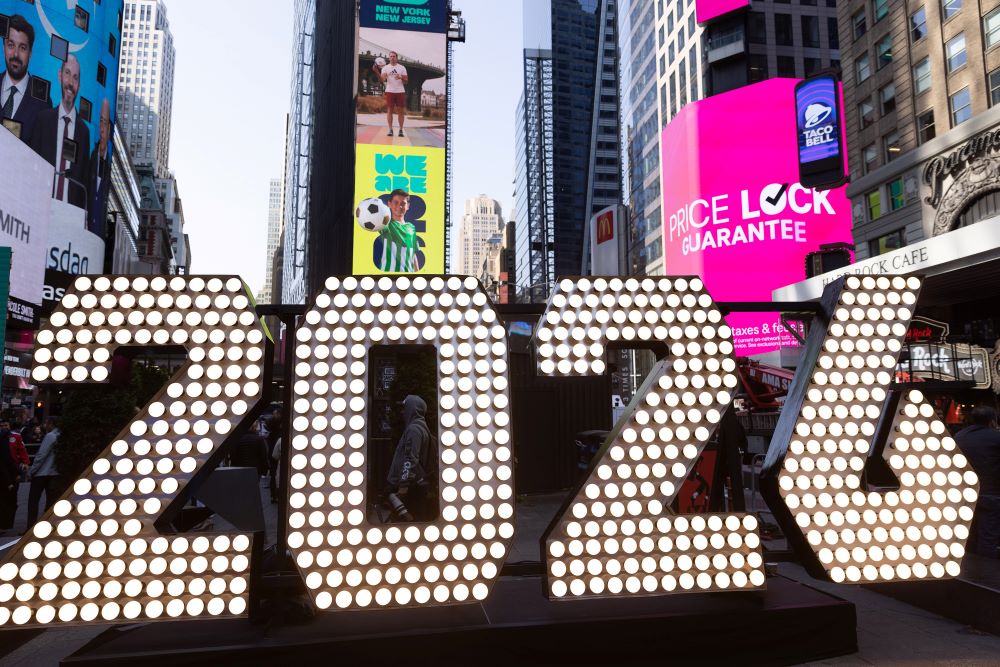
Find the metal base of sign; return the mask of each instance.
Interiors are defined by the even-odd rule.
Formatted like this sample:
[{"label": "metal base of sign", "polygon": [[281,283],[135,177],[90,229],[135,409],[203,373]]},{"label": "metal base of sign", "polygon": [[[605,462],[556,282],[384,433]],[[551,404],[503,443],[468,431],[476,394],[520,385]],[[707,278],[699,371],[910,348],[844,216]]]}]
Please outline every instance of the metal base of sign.
[{"label": "metal base of sign", "polygon": [[113,627],[64,661],[62,665],[245,665],[279,661],[283,664],[434,664],[438,665],[501,664],[714,664],[730,660],[749,665],[793,664],[852,653],[857,650],[855,605],[778,575],[767,580],[767,590],[753,593],[699,594],[627,599],[551,602],[543,597],[543,584],[539,577],[502,577],[482,604],[411,610],[380,610],[321,614],[301,624],[277,627],[237,620],[162,623]]}]

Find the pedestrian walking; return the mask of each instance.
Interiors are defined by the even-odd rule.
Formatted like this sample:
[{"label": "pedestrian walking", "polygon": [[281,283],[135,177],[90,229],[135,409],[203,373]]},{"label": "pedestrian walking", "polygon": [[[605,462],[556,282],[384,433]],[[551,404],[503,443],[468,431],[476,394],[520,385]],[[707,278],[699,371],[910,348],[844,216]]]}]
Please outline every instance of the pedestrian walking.
[{"label": "pedestrian walking", "polygon": [[28,473],[30,480],[27,514],[28,529],[37,521],[39,504],[43,493],[45,494],[45,508],[46,512],[53,505],[58,495],[59,477],[55,459],[55,446],[60,434],[57,421],[53,418],[46,420],[45,429],[46,433],[30,467]]}]

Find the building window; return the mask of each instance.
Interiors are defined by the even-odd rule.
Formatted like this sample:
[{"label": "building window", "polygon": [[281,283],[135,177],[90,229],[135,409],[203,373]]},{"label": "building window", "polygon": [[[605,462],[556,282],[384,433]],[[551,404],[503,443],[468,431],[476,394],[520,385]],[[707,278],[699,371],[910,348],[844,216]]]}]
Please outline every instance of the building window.
[{"label": "building window", "polygon": [[905,198],[902,178],[898,178],[888,183],[889,203],[889,207],[891,211],[900,210],[905,204]]},{"label": "building window", "polygon": [[877,152],[875,144],[870,144],[864,148],[862,152],[863,166],[863,171],[866,175],[875,169],[877,161]]},{"label": "building window", "polygon": [[877,22],[883,18],[888,14],[888,0],[874,0],[874,21]]},{"label": "building window", "polygon": [[926,11],[922,6],[910,16],[910,26],[911,42],[915,43],[927,36]]},{"label": "building window", "polygon": [[869,220],[875,220],[881,217],[882,212],[881,207],[881,194],[879,190],[875,190],[868,193],[866,196],[868,207],[868,212]]},{"label": "building window", "polygon": [[692,101],[699,99],[698,88],[697,65],[697,51],[692,51],[688,59],[691,96]]},{"label": "building window", "polygon": [[988,49],[1000,43],[1000,8],[993,11],[984,18],[984,28],[986,48]]},{"label": "building window", "polygon": [[830,49],[839,49],[839,35],[837,23],[837,19],[834,17],[828,17],[827,20],[828,44]]},{"label": "building window", "polygon": [[890,83],[879,91],[881,106],[881,114],[884,116],[892,112],[896,109],[895,91],[894,84]]},{"label": "building window", "polygon": [[926,56],[913,67],[914,89],[915,93],[919,94],[929,89],[931,84],[931,73],[929,60]]},{"label": "building window", "polygon": [[867,30],[865,11],[862,10],[853,15],[852,22],[854,38],[857,39],[864,35]]},{"label": "building window", "polygon": [[815,16],[803,15],[801,18],[802,38],[804,47],[819,48],[820,44],[820,38],[819,17]]},{"label": "building window", "polygon": [[869,256],[875,256],[883,254],[904,247],[904,229],[899,229],[890,233],[869,241]]},{"label": "building window", "polygon": [[750,83],[755,83],[768,79],[768,67],[767,56],[763,54],[749,54],[749,79]]},{"label": "building window", "polygon": [[807,78],[822,69],[821,59],[817,58],[806,57],[804,60],[804,74]]},{"label": "building window", "polygon": [[901,150],[899,143],[899,135],[898,131],[894,130],[883,137],[884,158],[887,163],[900,156]]},{"label": "building window", "polygon": [[933,111],[932,109],[920,114],[917,118],[917,127],[918,143],[922,144],[932,139],[936,136]]},{"label": "building window", "polygon": [[876,44],[877,66],[880,70],[884,66],[891,63],[892,61],[891,35],[886,33]]},{"label": "building window", "polygon": [[792,15],[777,13],[774,16],[775,22],[776,44],[783,46],[793,46]]},{"label": "building window", "polygon": [[869,55],[866,53],[858,57],[856,61],[856,80],[859,84],[868,79],[871,75]]},{"label": "building window", "polygon": [[964,33],[961,33],[946,43],[947,69],[949,74],[955,71],[966,64],[967,60],[965,38]]},{"label": "building window", "polygon": [[990,105],[993,106],[1000,103],[1000,69],[996,69],[990,73],[989,77],[990,95]]},{"label": "building window", "polygon": [[870,97],[860,103],[858,106],[860,125],[862,129],[869,127],[875,122],[875,116],[874,107]]},{"label": "building window", "polygon": [[777,73],[779,77],[791,78],[795,78],[795,61],[793,57],[789,56],[779,56],[777,58]]},{"label": "building window", "polygon": [[748,34],[749,42],[755,44],[766,44],[766,14],[759,12],[750,12],[748,23]]},{"label": "building window", "polygon": [[949,97],[952,119],[952,127],[956,126],[967,120],[971,117],[971,101],[969,89],[970,88],[966,87]]},{"label": "building window", "polygon": [[947,20],[959,12],[961,8],[961,0],[942,0],[942,14],[943,20]]}]

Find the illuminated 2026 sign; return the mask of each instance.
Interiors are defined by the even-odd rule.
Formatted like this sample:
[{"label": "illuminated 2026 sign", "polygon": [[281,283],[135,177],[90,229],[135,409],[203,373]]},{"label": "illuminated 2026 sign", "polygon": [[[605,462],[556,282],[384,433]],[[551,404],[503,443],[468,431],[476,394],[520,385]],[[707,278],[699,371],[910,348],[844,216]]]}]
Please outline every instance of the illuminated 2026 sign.
[{"label": "illuminated 2026 sign", "polygon": [[[514,496],[506,331],[474,278],[397,276],[330,278],[296,331],[286,541],[315,604],[325,610],[460,604],[485,599],[508,553],[514,531]],[[167,534],[157,522],[182,499],[184,488],[221,458],[224,441],[249,418],[261,397],[265,337],[238,277],[79,277],[37,339],[35,382],[98,383],[108,380],[112,354],[118,346],[184,346],[187,362],[0,564],[0,624],[7,627],[132,620],[243,616],[248,612],[253,533]],[[734,513],[674,515],[669,506],[729,406],[738,383],[730,330],[699,278],[577,278],[561,280],[534,334],[538,371],[548,376],[602,375],[607,343],[664,342],[671,356],[657,364],[543,539],[549,598],[565,599],[760,589],[765,583],[757,520],[753,515]],[[920,284],[918,278],[852,278],[828,291],[833,317],[826,328],[814,326],[803,369],[793,384],[768,459],[764,478],[772,508],[819,575],[852,583],[956,576],[977,495],[977,478],[919,391],[900,397],[889,389]],[[373,345],[434,345],[438,361],[440,515],[430,524],[370,524],[367,513],[368,354]],[[872,446],[881,445],[900,489],[883,492],[866,489],[861,474]]]}]

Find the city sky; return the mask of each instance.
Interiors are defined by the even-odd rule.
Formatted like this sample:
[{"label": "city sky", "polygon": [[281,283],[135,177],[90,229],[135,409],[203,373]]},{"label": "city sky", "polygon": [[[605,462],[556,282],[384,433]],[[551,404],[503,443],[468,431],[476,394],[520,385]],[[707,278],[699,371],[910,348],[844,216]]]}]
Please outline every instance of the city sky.
[{"label": "city sky", "polygon": [[[170,166],[177,178],[192,250],[192,273],[238,274],[256,294],[264,284],[269,178],[280,177],[284,160],[285,116],[288,110],[293,39],[293,0],[244,0],[240,4],[168,0],[167,11],[176,51]],[[467,43],[454,46],[453,186],[451,207],[453,224],[459,224],[465,199],[484,193],[500,201],[506,220],[512,204],[514,153],[514,114],[521,87],[521,1],[454,0],[467,22]]]},{"label": "city sky", "polygon": [[177,178],[185,215],[185,230],[191,238],[192,273],[241,275],[255,294],[263,287],[268,205],[268,180],[280,176],[284,161],[285,116],[288,110],[292,44],[293,0],[243,0],[239,3],[200,2],[195,0],[167,0],[167,13],[176,49],[170,165]]}]

